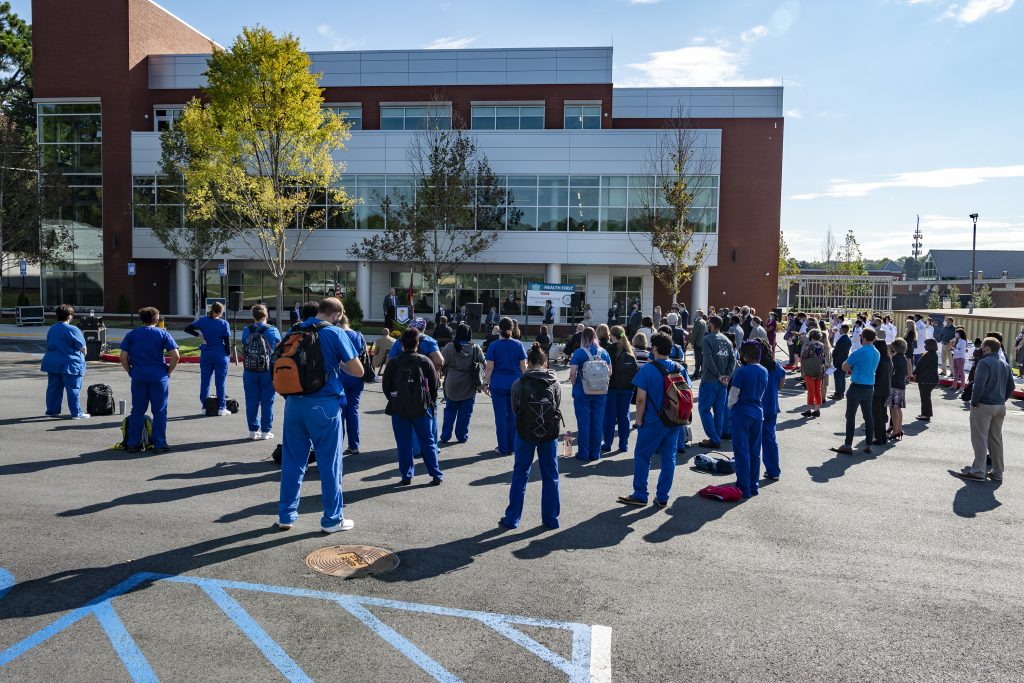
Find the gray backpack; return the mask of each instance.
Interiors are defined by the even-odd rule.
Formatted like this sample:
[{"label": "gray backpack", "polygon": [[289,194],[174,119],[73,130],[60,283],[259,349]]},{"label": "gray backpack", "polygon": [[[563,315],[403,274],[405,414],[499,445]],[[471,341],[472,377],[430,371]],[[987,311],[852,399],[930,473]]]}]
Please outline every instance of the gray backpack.
[{"label": "gray backpack", "polygon": [[588,360],[582,365],[581,372],[582,376],[581,381],[585,395],[606,395],[609,389],[610,379],[610,365],[598,355],[593,355],[587,348],[581,349],[587,354]]}]

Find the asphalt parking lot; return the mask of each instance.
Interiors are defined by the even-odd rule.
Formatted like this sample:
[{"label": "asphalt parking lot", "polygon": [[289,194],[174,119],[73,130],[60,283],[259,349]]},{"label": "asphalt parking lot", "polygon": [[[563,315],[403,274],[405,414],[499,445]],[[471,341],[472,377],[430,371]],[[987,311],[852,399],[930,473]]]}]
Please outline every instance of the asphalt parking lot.
[{"label": "asphalt parking lot", "polygon": [[[0,680],[203,680],[682,681],[1019,681],[1024,670],[1023,470],[1024,412],[1020,401],[1010,405],[1005,427],[1007,467],[1003,484],[964,482],[947,473],[969,461],[967,417],[961,403],[937,391],[935,420],[908,425],[903,442],[851,457],[828,452],[841,441],[842,408],[827,405],[821,419],[804,421],[799,391],[786,389],[779,426],[783,476],[751,501],[729,505],[695,496],[707,484],[729,482],[679,466],[668,509],[620,507],[614,498],[630,491],[631,454],[617,454],[591,464],[561,458],[562,528],[552,531],[540,525],[538,481],[528,488],[523,525],[503,532],[496,523],[506,504],[512,459],[494,454],[493,417],[486,396],[477,403],[469,443],[443,448],[444,485],[433,489],[420,469],[412,487],[401,488],[379,385],[366,388],[362,453],[345,459],[345,513],[357,523],[353,531],[328,537],[318,531],[320,498],[315,466],[309,470],[297,526],[289,532],[274,531],[278,481],[269,442],[249,442],[243,416],[200,417],[197,366],[181,366],[172,379],[168,454],[157,456],[110,450],[119,437],[119,415],[81,421],[41,418],[45,380],[32,353],[0,352],[0,501],[0,595],[0,654]],[[396,552],[402,564],[389,574],[346,580],[313,572],[302,561],[311,551],[335,544],[366,544]],[[128,377],[112,364],[91,363],[85,384],[109,383],[118,398],[128,398]],[[242,399],[240,370],[232,366],[228,394]],[[916,415],[916,391],[910,390],[907,414]],[[566,421],[575,429],[566,387]]]}]

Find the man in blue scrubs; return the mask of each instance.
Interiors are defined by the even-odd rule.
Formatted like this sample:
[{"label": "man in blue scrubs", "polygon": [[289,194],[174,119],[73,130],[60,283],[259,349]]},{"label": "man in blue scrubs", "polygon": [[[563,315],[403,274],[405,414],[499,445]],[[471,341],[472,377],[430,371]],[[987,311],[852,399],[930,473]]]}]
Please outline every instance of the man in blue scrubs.
[{"label": "man in blue scrubs", "polygon": [[[120,343],[120,363],[131,378],[132,407],[128,422],[128,431],[126,447],[127,452],[139,452],[147,407],[152,409],[152,441],[156,453],[164,453],[169,450],[166,435],[169,378],[180,358],[177,344],[166,330],[157,326],[160,314],[156,308],[146,307],[139,310],[140,319],[144,326],[131,330]],[[169,362],[165,361],[165,351],[170,356]]]},{"label": "man in blue scrubs", "polygon": [[205,413],[205,402],[209,392],[211,376],[215,376],[215,389],[218,401],[218,416],[225,416],[230,414],[226,407],[226,383],[231,333],[228,323],[222,317],[225,307],[219,302],[214,302],[210,308],[209,314],[198,319],[185,328],[185,332],[200,337],[203,343],[200,348],[200,396],[201,408]]},{"label": "man in blue scrubs", "polygon": [[61,411],[61,400],[65,391],[72,419],[83,419],[91,417],[82,410],[79,398],[86,367],[85,359],[86,343],[82,332],[72,324],[74,310],[70,305],[62,304],[56,310],[57,322],[47,331],[46,350],[41,363],[41,370],[48,373],[48,382],[46,394],[46,415],[53,417],[59,416]]},{"label": "man in blue scrubs", "polygon": [[341,445],[343,437],[342,409],[345,399],[340,377],[342,364],[349,375],[362,376],[363,368],[348,337],[341,328],[335,326],[345,314],[341,300],[331,297],[320,302],[317,315],[297,323],[299,328],[317,327],[326,380],[325,385],[315,393],[286,396],[283,435],[282,460],[278,528],[291,529],[297,519],[301,488],[311,448],[315,451],[321,484],[323,511],[320,527],[324,534],[350,530],[355,524],[343,516]]}]

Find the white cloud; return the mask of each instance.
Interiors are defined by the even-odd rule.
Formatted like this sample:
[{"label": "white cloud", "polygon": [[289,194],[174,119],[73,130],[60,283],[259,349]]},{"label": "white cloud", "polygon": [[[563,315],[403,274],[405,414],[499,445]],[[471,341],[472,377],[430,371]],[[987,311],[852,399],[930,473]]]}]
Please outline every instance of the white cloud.
[{"label": "white cloud", "polygon": [[766,26],[762,25],[757,25],[745,31],[741,35],[741,40],[744,42],[754,42],[768,34],[768,30]]},{"label": "white cloud", "polygon": [[951,5],[943,16],[953,18],[962,24],[974,23],[983,19],[991,13],[1001,13],[1010,9],[1014,4],[1015,0],[969,0],[962,5]]},{"label": "white cloud", "polygon": [[827,191],[816,193],[806,193],[794,195],[790,199],[799,200],[808,200],[826,197],[842,198],[861,197],[877,190],[898,187],[931,188],[948,188],[979,184],[994,179],[1024,177],[1024,164],[996,167],[951,168],[892,174],[887,179],[876,181],[864,181],[832,180]]},{"label": "white cloud", "polygon": [[748,57],[745,51],[732,49],[726,41],[713,45],[693,45],[673,50],[650,53],[648,61],[627,65],[640,74],[633,80],[626,79],[623,85],[635,87],[661,87],[684,86],[695,87],[718,86],[774,86],[780,84],[777,79],[756,79],[746,78],[740,73]]},{"label": "white cloud", "polygon": [[360,46],[360,42],[339,34],[328,24],[324,23],[317,26],[317,31],[319,35],[329,40],[331,49],[336,50],[351,50],[356,49]]},{"label": "white cloud", "polygon": [[423,46],[424,49],[461,49],[467,47],[476,40],[476,36],[451,36],[438,38]]},{"label": "white cloud", "polygon": [[798,109],[789,109],[784,111],[784,116],[787,118],[792,118],[797,119],[802,118],[802,112]]}]

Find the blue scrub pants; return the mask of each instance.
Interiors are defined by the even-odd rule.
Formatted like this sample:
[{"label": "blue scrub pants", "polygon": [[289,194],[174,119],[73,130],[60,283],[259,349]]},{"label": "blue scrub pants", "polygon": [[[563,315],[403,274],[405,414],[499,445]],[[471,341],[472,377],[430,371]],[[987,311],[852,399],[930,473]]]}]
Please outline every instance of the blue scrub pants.
[{"label": "blue scrub pants", "polygon": [[720,445],[724,429],[725,411],[727,404],[727,387],[717,380],[709,379],[701,382],[698,391],[698,411],[702,427],[708,440],[715,444]]},{"label": "blue scrub pants", "polygon": [[361,381],[358,386],[352,387],[344,386],[345,399],[345,403],[343,407],[343,414],[348,445],[351,450],[358,451],[360,447],[360,424],[359,405],[364,385]]},{"label": "blue scrub pants", "polygon": [[762,424],[763,421],[743,415],[737,414],[731,417],[732,441],[734,459],[737,478],[737,486],[746,498],[757,495],[759,486]]},{"label": "blue scrub pants", "polygon": [[574,407],[578,431],[577,439],[578,443],[578,451],[576,457],[581,460],[598,460],[600,456],[600,448],[604,421],[605,407],[608,399],[608,395],[582,395],[574,398]]},{"label": "blue scrub pants", "polygon": [[634,455],[633,498],[648,502],[648,479],[654,453],[658,453],[660,457],[660,470],[656,490],[656,499],[661,503],[667,502],[673,481],[676,462],[676,449],[681,427],[666,427],[659,419],[650,423],[645,423],[639,430]]},{"label": "blue scrub pants", "polygon": [[420,418],[410,419],[392,415],[392,425],[397,448],[399,472],[403,479],[412,479],[415,467],[413,456],[413,440],[414,434],[420,447],[420,453],[422,457],[428,474],[432,477],[442,478],[443,474],[439,468],[437,454],[437,446],[433,432],[436,427],[436,421],[433,414],[428,414]]},{"label": "blue scrub pants", "polygon": [[560,505],[557,458],[557,438],[539,444],[525,439],[516,434],[513,472],[509,496],[509,504],[501,521],[502,525],[511,528],[517,528],[521,519],[527,485],[535,452],[542,477],[541,516],[544,526],[554,529],[559,527],[558,517],[560,513]]},{"label": "blue scrub pants", "polygon": [[166,434],[169,378],[165,376],[152,380],[131,379],[131,385],[132,403],[131,412],[129,417],[127,447],[140,447],[142,440],[142,434],[147,408],[152,411],[152,443],[155,448],[163,448],[167,446]]},{"label": "blue scrub pants", "polygon": [[215,389],[218,400],[218,407],[220,411],[226,409],[226,380],[228,372],[228,357],[222,354],[200,354],[200,368],[201,372],[199,393],[201,405],[205,408],[205,400],[209,393],[211,376],[215,376]]},{"label": "blue scrub pants", "polygon": [[55,416],[61,414],[61,401],[66,391],[67,397],[67,403],[72,417],[83,413],[80,404],[80,393],[84,376],[61,373],[48,373],[48,381],[46,393],[46,415]]},{"label": "blue scrub pants", "polygon": [[515,417],[512,410],[511,401],[511,389],[495,389],[490,390],[495,419],[497,442],[497,448],[500,453],[507,455],[514,453],[515,441]]},{"label": "blue scrub pants", "polygon": [[320,478],[323,507],[321,526],[326,527],[338,525],[343,518],[342,471],[341,447],[343,438],[343,424],[338,396],[307,397],[303,396],[288,396],[285,401],[282,447],[282,463],[279,510],[279,522],[293,524],[298,517],[302,481],[307,468],[310,448],[314,449]]},{"label": "blue scrub pants", "polygon": [[761,435],[761,445],[762,461],[764,465],[766,475],[773,477],[778,477],[781,475],[778,444],[776,436],[777,415],[766,416],[762,424]]},{"label": "blue scrub pants", "polygon": [[448,399],[445,404],[440,442],[445,443],[450,441],[454,430],[455,437],[459,443],[466,443],[469,438],[469,426],[475,404],[476,395],[460,401]]},{"label": "blue scrub pants", "polygon": [[633,389],[610,389],[606,401],[604,414],[602,450],[611,450],[612,442],[615,435],[616,427],[618,428],[619,446],[620,451],[627,451],[630,429],[629,415]]},{"label": "blue scrub pants", "polygon": [[722,415],[722,430],[721,434],[722,438],[727,440],[731,439],[731,410],[728,405],[728,387],[724,387],[725,400]]},{"label": "blue scrub pants", "polygon": [[249,431],[268,433],[272,432],[273,416],[273,407],[276,395],[272,382],[272,375],[270,371],[259,372],[245,370],[243,374],[243,384],[245,396],[246,417]]}]

